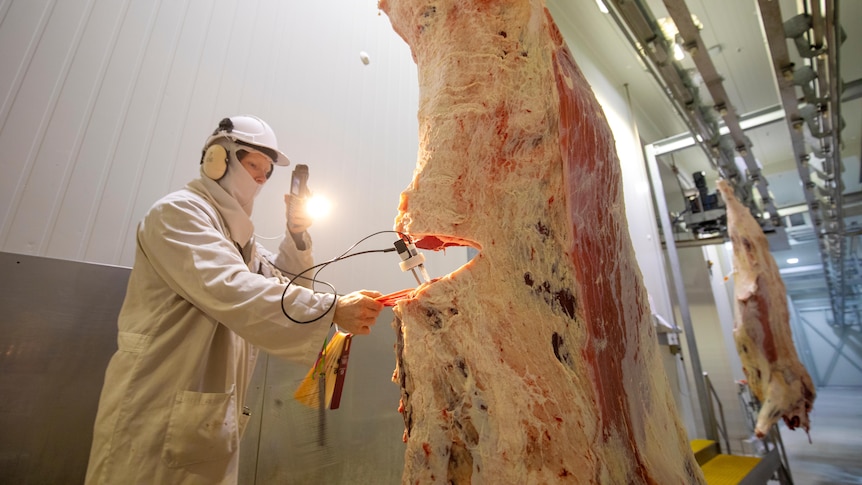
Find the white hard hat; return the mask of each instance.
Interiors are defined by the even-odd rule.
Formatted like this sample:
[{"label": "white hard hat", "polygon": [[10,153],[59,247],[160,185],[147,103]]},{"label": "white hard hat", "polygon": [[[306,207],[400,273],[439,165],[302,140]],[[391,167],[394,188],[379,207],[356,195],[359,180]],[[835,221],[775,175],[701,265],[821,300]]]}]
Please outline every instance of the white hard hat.
[{"label": "white hard hat", "polygon": [[203,148],[204,151],[215,142],[220,139],[229,139],[240,144],[244,144],[261,151],[269,156],[277,166],[286,166],[290,164],[288,157],[278,149],[277,139],[273,130],[266,122],[253,115],[239,115],[222,119],[215,131],[207,140]]}]

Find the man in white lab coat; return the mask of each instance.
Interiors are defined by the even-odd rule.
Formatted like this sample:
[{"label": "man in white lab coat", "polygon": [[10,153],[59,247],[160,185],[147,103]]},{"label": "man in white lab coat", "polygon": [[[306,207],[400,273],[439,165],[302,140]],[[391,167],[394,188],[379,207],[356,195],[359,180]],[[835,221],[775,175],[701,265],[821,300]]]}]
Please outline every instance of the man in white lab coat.
[{"label": "man in white lab coat", "polygon": [[382,308],[378,292],[365,290],[341,296],[317,293],[279,277],[282,271],[288,278],[312,265],[311,240],[306,230],[311,222],[303,213],[289,215],[287,233],[275,256],[254,241],[251,214],[254,199],[275,165],[289,165],[287,157],[279,151],[275,134],[265,122],[253,116],[236,116],[224,119],[204,146],[200,178],[155,203],[138,226],[136,255],[118,325],[118,349],[108,365],[96,419],[86,484],[233,484],[237,482],[239,442],[249,416],[243,410],[259,349],[312,367],[332,323],[353,334],[368,334]]}]

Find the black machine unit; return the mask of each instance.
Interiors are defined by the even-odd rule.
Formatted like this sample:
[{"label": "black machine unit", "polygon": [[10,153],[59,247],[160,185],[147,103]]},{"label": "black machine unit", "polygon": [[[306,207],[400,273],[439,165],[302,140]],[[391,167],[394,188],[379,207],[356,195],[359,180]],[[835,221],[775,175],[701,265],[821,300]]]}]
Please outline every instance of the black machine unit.
[{"label": "black machine unit", "polygon": [[707,184],[705,173],[701,171],[693,173],[693,178],[696,190],[686,192],[687,205],[684,217],[686,228],[690,230],[697,236],[703,236],[715,233],[722,233],[726,225],[726,211],[723,201],[716,191],[710,193]]}]

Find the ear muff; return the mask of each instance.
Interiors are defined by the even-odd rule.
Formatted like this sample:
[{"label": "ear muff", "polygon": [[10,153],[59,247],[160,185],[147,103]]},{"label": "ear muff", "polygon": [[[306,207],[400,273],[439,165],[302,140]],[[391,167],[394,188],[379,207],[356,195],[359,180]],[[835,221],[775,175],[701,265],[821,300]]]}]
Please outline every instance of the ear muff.
[{"label": "ear muff", "polygon": [[226,150],[221,144],[214,144],[207,148],[202,158],[203,171],[206,176],[216,181],[222,178],[227,171],[228,163],[228,155]]}]

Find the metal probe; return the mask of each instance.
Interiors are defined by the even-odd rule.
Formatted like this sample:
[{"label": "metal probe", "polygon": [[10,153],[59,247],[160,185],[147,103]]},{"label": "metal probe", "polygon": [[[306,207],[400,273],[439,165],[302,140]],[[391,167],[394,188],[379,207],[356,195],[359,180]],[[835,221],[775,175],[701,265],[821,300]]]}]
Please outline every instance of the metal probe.
[{"label": "metal probe", "polygon": [[[399,265],[402,271],[410,270],[413,274],[418,284],[421,285],[423,282],[430,283],[430,278],[424,266],[425,258],[423,254],[419,253],[415,246],[412,242],[405,242],[402,238],[393,243],[402,261]],[[421,280],[416,271],[417,267],[422,276]]]}]

